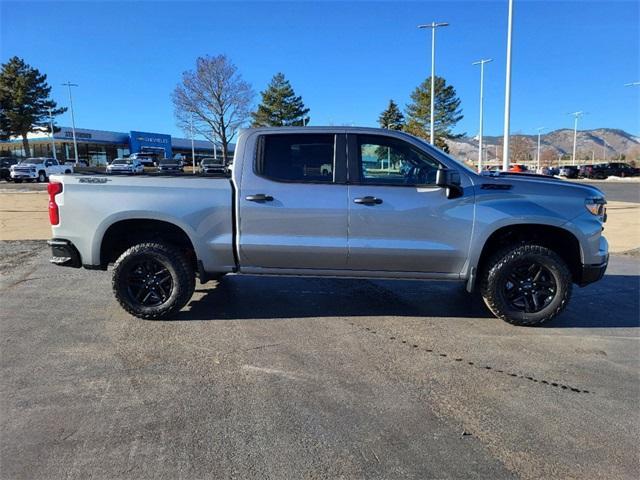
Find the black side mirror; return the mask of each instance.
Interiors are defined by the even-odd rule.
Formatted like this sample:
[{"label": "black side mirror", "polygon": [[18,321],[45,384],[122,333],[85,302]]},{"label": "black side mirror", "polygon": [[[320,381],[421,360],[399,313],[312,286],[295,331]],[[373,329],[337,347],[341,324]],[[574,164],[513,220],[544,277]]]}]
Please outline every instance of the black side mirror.
[{"label": "black side mirror", "polygon": [[448,199],[456,198],[462,195],[463,191],[461,183],[460,173],[456,170],[445,168],[439,168],[436,174],[436,185],[442,188],[446,188],[446,195]]}]

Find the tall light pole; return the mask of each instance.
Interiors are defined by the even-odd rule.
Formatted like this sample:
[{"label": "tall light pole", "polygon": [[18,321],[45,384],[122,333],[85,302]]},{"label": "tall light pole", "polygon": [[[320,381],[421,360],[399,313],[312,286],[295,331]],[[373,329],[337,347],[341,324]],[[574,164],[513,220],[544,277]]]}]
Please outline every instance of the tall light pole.
[{"label": "tall light pole", "polygon": [[537,135],[537,146],[536,161],[537,169],[539,172],[540,168],[540,156],[541,136],[541,132],[546,128],[544,127],[538,127],[537,130],[538,134]]},{"label": "tall light pole", "polygon": [[480,65],[480,103],[479,136],[479,149],[478,170],[479,174],[482,170],[483,140],[483,110],[484,98],[483,94],[484,76],[484,65],[492,61],[492,59],[482,59],[471,64],[473,65]]},{"label": "tall light pole", "polygon": [[191,113],[190,120],[190,130],[191,142],[192,164],[192,173],[195,174],[196,172],[196,166],[195,151],[194,138],[193,117],[193,113]]},{"label": "tall light pole", "polygon": [[434,108],[435,86],[435,50],[436,28],[449,26],[449,24],[445,22],[433,22],[429,24],[418,25],[418,29],[431,28],[432,32],[431,59],[431,82],[430,125],[430,143],[435,146],[435,130],[434,126],[435,118]]},{"label": "tall light pole", "polygon": [[606,163],[606,148],[607,144],[606,139],[603,138],[603,149],[602,147],[603,155],[603,163]]},{"label": "tall light pole", "polygon": [[581,111],[579,111],[568,114],[574,116],[574,136],[573,143],[572,164],[575,165],[576,163],[576,158],[577,138],[577,133],[578,121],[580,117],[585,113]]},{"label": "tall light pole", "polygon": [[52,110],[51,108],[48,108],[49,117],[50,129],[51,131],[50,135],[52,146],[53,158],[57,160],[56,148],[55,144],[54,133],[54,128]]},{"label": "tall light pole", "polygon": [[513,6],[513,0],[509,0],[508,7],[508,26],[507,41],[506,64],[505,93],[504,127],[503,140],[503,171],[509,171],[509,146],[510,124],[510,113],[511,91],[511,63],[512,51],[511,47],[512,43]]},{"label": "tall light pole", "polygon": [[61,85],[67,86],[69,95],[70,108],[72,120],[72,131],[74,147],[75,161],[75,165],[77,168],[79,162],[76,136],[75,123],[74,112],[72,98],[71,87],[77,87],[79,85],[68,82]]}]

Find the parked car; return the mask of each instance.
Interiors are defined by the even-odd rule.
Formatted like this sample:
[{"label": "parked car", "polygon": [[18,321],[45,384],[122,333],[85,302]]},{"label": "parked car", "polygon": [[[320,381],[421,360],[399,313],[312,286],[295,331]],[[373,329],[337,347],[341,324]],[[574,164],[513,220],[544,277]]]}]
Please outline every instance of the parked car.
[{"label": "parked car", "polygon": [[150,167],[157,166],[162,158],[159,153],[143,152],[133,153],[128,157],[133,160],[137,160],[141,162],[143,166]]},{"label": "parked car", "polygon": [[525,173],[529,170],[527,166],[523,164],[512,164],[509,169],[508,171],[510,172],[517,173]]},{"label": "parked car", "polygon": [[184,166],[182,161],[178,159],[163,159],[158,162],[157,171],[163,173],[178,173],[184,171]]},{"label": "parked car", "polygon": [[[78,162],[78,166],[81,167],[89,167],[89,163],[87,160],[79,159]],[[75,160],[67,160],[63,163],[66,165],[76,166],[74,165],[76,164]]]},{"label": "parked car", "polygon": [[608,163],[604,163],[588,166],[589,168],[584,170],[583,175],[586,178],[604,179],[610,176],[625,177],[635,176],[640,173],[639,169],[633,167],[627,163],[619,162],[612,162]]},{"label": "parked car", "polygon": [[24,180],[42,182],[46,182],[50,175],[57,174],[68,174],[73,173],[73,166],[60,164],[55,158],[39,157],[35,158],[21,159],[18,163],[10,167],[10,178],[18,184]]},{"label": "parked car", "polygon": [[106,174],[140,174],[144,172],[144,167],[141,161],[137,159],[125,158],[115,158],[106,168]]},{"label": "parked car", "polygon": [[227,167],[224,163],[224,160],[221,158],[215,158],[211,157],[202,159],[199,166],[199,172],[202,174],[226,174],[228,171]]},{"label": "parked car", "polygon": [[[191,299],[197,277],[203,282],[228,274],[318,276],[335,277],[457,280],[465,283],[469,292],[478,288],[490,310],[499,318],[517,325],[537,325],[558,315],[568,303],[574,283],[582,286],[601,279],[608,264],[608,244],[602,235],[606,203],[603,193],[595,187],[541,177],[502,172],[494,176],[482,176],[419,138],[394,130],[346,127],[291,127],[242,130],[238,139],[231,179],[185,176],[108,179],[101,175],[55,176],[49,186],[53,264],[104,270],[114,262],[112,284],[116,299],[127,312],[144,319],[171,317]],[[323,175],[319,168],[329,163],[334,175]],[[395,161],[389,165],[387,152]]]},{"label": "parked car", "polygon": [[10,167],[16,164],[18,160],[12,157],[0,157],[0,179],[8,181],[11,179],[10,172]]},{"label": "parked car", "polygon": [[563,166],[559,168],[558,175],[564,177],[571,179],[579,178],[578,177],[578,175],[579,171],[577,166]]},{"label": "parked car", "polygon": [[541,174],[546,176],[550,176],[552,177],[558,174],[559,170],[557,168],[551,167],[542,167],[541,170]]}]

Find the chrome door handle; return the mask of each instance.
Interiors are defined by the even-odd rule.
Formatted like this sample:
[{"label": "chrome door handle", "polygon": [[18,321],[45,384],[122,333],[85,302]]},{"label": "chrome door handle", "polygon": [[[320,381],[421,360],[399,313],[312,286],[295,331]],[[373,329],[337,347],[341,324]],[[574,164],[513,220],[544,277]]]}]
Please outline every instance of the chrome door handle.
[{"label": "chrome door handle", "polygon": [[354,199],[354,203],[358,204],[371,205],[378,205],[383,203],[382,199],[371,196],[367,196],[360,198],[356,198]]},{"label": "chrome door handle", "polygon": [[258,202],[273,201],[274,199],[272,196],[264,194],[257,194],[253,195],[246,196],[246,200],[249,201]]}]

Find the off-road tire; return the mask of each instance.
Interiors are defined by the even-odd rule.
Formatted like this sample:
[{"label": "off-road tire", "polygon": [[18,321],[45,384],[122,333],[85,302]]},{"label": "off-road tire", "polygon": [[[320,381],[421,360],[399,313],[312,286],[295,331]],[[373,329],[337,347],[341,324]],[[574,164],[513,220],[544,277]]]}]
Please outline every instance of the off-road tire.
[{"label": "off-road tire", "polygon": [[[511,324],[521,326],[537,326],[549,321],[561,313],[567,305],[572,291],[572,275],[566,263],[557,253],[550,249],[539,245],[531,244],[519,244],[506,247],[493,254],[487,262],[481,277],[480,292],[487,306],[495,316]],[[539,263],[552,275],[555,282],[555,295],[548,305],[536,312],[525,312],[512,308],[503,293],[503,288],[507,280],[507,276],[512,272],[513,268],[528,261]]]},{"label": "off-road tire", "polygon": [[[146,242],[134,245],[121,254],[115,263],[113,270],[112,283],[112,288],[116,298],[124,310],[139,318],[152,320],[164,318],[177,312],[190,300],[195,288],[195,276],[192,266],[183,253],[175,246],[159,242]],[[167,299],[158,305],[152,306],[145,306],[136,300],[131,293],[129,278],[133,265],[145,259],[161,264],[170,273],[172,287]]]},{"label": "off-road tire", "polygon": [[37,180],[36,178],[37,183],[42,183],[47,181],[47,177],[45,172],[44,171],[40,171],[39,170]]}]

